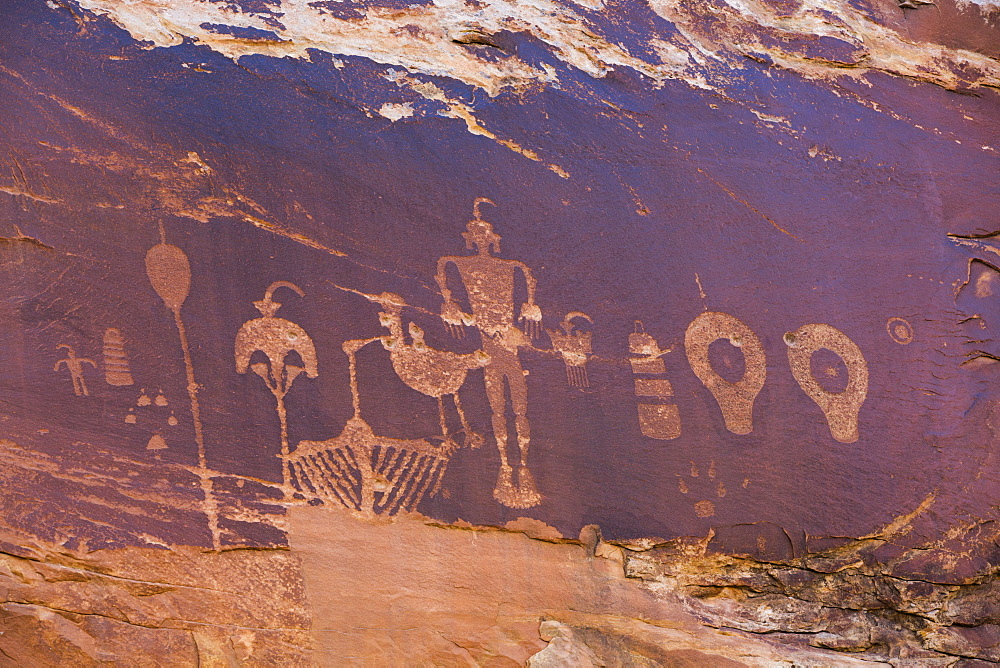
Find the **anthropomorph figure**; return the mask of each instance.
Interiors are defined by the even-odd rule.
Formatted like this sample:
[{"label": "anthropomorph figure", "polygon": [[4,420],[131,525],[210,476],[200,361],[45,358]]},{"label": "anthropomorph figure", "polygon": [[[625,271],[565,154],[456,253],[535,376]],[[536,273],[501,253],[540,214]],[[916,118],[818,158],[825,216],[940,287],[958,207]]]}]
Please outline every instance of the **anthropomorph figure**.
[{"label": "anthropomorph figure", "polygon": [[[305,372],[307,377],[314,378],[318,375],[317,357],[314,344],[309,335],[298,325],[275,315],[281,304],[273,299],[274,290],[282,287],[290,289],[303,298],[304,293],[298,286],[286,281],[276,281],[268,287],[263,299],[252,303],[262,316],[244,323],[237,334],[235,342],[235,363],[237,372],[243,374],[250,370],[263,379],[276,401],[275,405],[280,427],[280,441],[284,490],[287,498],[292,496],[291,472],[288,458],[289,453],[287,418],[285,397],[299,374]],[[268,361],[250,363],[253,355],[257,351],[263,352]],[[286,361],[286,357],[293,352],[297,353],[303,366]]]},{"label": "anthropomorph figure", "polygon": [[67,357],[56,362],[54,367],[54,371],[58,371],[61,365],[65,365],[70,373],[74,391],[76,396],[90,396],[83,375],[83,364],[89,364],[95,368],[97,367],[96,363],[92,360],[88,358],[80,358],[76,357],[74,349],[68,344],[58,344],[57,349],[65,348],[67,351]]},{"label": "anthropomorph figure", "polygon": [[[474,205],[474,217],[463,234],[468,249],[477,251],[474,255],[442,257],[438,262],[436,279],[444,300],[441,311],[441,318],[453,336],[462,337],[465,325],[474,326],[481,332],[482,351],[490,357],[484,369],[485,386],[492,412],[492,426],[501,461],[494,497],[503,505],[514,508],[527,508],[540,504],[541,498],[527,464],[530,439],[530,430],[527,414],[527,385],[517,349],[530,345],[532,339],[540,335],[542,314],[534,300],[536,282],[527,266],[519,261],[494,257],[490,252],[499,252],[500,238],[490,223],[482,220],[479,208],[482,203],[494,204],[486,198],[477,198]],[[515,486],[512,468],[508,462],[507,401],[505,395],[505,383],[510,395],[510,404],[514,414],[520,465]],[[452,297],[452,292],[448,287],[447,266],[450,262],[457,267],[468,296],[472,313],[465,313]],[[521,306],[517,320],[524,323],[525,332],[515,326],[514,289],[518,270],[524,274],[527,290],[527,302]]]}]

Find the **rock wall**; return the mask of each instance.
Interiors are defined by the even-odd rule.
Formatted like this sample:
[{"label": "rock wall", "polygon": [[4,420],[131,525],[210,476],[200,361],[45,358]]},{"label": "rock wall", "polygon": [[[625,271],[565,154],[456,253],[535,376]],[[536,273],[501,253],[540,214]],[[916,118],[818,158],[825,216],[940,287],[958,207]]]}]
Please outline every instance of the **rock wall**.
[{"label": "rock wall", "polygon": [[903,0],[504,1],[500,0],[11,0],[1,9],[0,330],[0,562],[0,660],[19,665],[138,663],[233,665],[974,665],[1000,661],[996,344],[992,333],[1000,272],[1000,9],[994,2]]}]

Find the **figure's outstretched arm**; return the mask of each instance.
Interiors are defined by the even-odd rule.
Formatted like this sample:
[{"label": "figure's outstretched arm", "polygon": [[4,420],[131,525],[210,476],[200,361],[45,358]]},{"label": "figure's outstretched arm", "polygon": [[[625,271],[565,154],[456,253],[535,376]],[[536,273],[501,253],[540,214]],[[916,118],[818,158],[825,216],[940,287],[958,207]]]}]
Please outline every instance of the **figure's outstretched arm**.
[{"label": "figure's outstretched arm", "polygon": [[449,262],[454,263],[455,258],[451,256],[446,256],[439,259],[435,278],[444,300],[442,306],[440,315],[446,328],[454,338],[464,338],[464,323],[471,319],[452,298],[452,293],[447,284],[447,266]]},{"label": "figure's outstretched arm", "polygon": [[446,269],[449,262],[454,262],[453,257],[449,256],[439,258],[437,265],[437,270],[435,278],[443,298],[446,304],[452,301],[451,296],[451,292],[447,285],[447,278]]},{"label": "figure's outstretched arm", "polygon": [[525,275],[528,297],[528,304],[534,304],[535,300],[536,280],[528,266],[519,262],[519,265]]},{"label": "figure's outstretched arm", "polygon": [[517,261],[517,267],[521,269],[525,276],[527,291],[527,302],[521,306],[519,319],[524,322],[526,333],[532,339],[539,337],[541,334],[541,326],[542,314],[540,309],[535,302],[536,285],[536,281],[529,267],[523,263]]}]

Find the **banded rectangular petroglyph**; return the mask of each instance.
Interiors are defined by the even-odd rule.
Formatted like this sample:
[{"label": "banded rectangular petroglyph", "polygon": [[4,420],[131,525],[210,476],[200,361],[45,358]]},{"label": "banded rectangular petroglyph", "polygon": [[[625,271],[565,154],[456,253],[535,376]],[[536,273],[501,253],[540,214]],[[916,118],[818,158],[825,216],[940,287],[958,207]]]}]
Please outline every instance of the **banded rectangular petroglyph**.
[{"label": "banded rectangular petroglyph", "polygon": [[635,395],[641,397],[671,397],[674,393],[672,383],[667,379],[636,378],[634,381],[635,385]]}]

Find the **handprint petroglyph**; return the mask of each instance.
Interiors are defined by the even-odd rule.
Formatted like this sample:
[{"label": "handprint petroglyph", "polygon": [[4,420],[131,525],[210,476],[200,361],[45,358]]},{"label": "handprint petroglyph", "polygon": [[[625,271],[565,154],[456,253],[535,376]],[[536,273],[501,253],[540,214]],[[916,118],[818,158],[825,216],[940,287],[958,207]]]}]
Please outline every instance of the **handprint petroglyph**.
[{"label": "handprint petroglyph", "polygon": [[589,387],[589,380],[586,366],[588,358],[592,351],[592,342],[593,332],[575,331],[573,320],[579,318],[593,325],[593,319],[585,313],[578,311],[570,311],[564,318],[560,326],[563,331],[546,329],[552,343],[552,347],[560,354],[566,367],[568,385],[584,389]]},{"label": "handprint petroglyph", "polygon": [[[694,511],[699,518],[707,518],[715,515],[717,502],[705,497],[725,498],[729,492],[724,482],[719,479],[715,461],[711,459],[706,468],[700,468],[693,459],[690,463],[690,469],[685,475],[677,474],[678,490],[685,495],[691,495],[700,499],[692,503]],[[744,490],[749,486],[750,482],[749,478],[744,478],[741,485]]]}]

